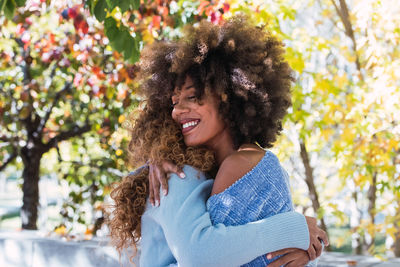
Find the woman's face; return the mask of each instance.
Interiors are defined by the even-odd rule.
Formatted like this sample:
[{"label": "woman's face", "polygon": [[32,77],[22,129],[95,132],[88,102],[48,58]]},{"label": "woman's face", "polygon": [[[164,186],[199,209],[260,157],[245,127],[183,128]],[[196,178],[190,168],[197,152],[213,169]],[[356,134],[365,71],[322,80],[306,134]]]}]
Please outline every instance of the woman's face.
[{"label": "woman's face", "polygon": [[228,131],[222,118],[218,111],[218,100],[216,97],[206,93],[201,100],[201,104],[199,104],[197,97],[196,99],[195,88],[192,80],[188,75],[185,82],[181,88],[176,88],[172,97],[173,110],[172,111],[172,117],[181,127],[184,138],[184,141],[187,146],[198,146],[203,145],[212,148],[217,146],[219,142],[224,142],[228,133]]}]

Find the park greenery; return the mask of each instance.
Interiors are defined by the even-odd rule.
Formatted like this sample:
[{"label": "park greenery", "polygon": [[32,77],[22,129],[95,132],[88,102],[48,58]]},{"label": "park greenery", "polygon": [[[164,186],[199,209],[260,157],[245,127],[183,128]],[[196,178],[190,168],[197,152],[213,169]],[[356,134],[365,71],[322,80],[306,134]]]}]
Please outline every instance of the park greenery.
[{"label": "park greenery", "polygon": [[[348,229],[346,233],[331,241],[339,248],[350,240],[353,252],[359,254],[367,253],[384,257],[390,251],[400,258],[400,81],[400,5],[397,0],[352,0],[223,1],[119,0],[56,1],[44,0],[0,0],[0,171],[4,173],[10,165],[22,170],[23,205],[21,209],[22,229],[36,229],[37,213],[39,198],[38,181],[46,173],[55,173],[70,184],[70,193],[61,212],[63,218],[60,223],[73,228],[69,221],[86,225],[95,234],[104,219],[103,199],[109,194],[110,186],[135,166],[128,165],[125,149],[129,136],[123,126],[129,126],[125,119],[129,113],[139,108],[140,98],[136,93],[138,87],[135,76],[142,46],[156,41],[178,38],[186,24],[206,19],[218,24],[238,12],[245,13],[259,25],[265,25],[286,44],[286,57],[296,74],[296,81],[293,87],[293,104],[285,121],[285,130],[273,149],[291,174],[294,202],[304,213],[318,217],[322,227],[331,233],[331,227]],[[89,220],[79,208],[85,201],[98,211]],[[378,245],[381,237],[385,245]]]}]

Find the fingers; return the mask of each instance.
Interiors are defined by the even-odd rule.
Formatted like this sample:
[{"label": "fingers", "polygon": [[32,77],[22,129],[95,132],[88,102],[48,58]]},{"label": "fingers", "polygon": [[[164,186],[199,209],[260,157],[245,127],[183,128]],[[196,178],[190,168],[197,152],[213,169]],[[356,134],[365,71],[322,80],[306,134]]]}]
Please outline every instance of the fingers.
[{"label": "fingers", "polygon": [[153,205],[154,207],[154,201],[153,184],[153,176],[152,165],[150,165],[149,168],[149,175],[148,173],[149,177],[149,200],[152,206]]},{"label": "fingers", "polygon": [[168,194],[168,184],[167,180],[168,180],[165,174],[160,172],[159,180],[161,184],[161,187],[163,191],[164,196]]},{"label": "fingers", "polygon": [[316,253],[316,257],[319,257],[321,255],[322,251],[322,245],[319,239],[318,239],[316,243],[314,244],[313,245]]},{"label": "fingers", "polygon": [[159,206],[160,200],[160,178],[159,178],[161,174],[160,175],[160,170],[156,167],[158,166],[154,166],[153,171],[153,178],[154,176],[153,184],[154,198],[154,202],[155,206]]},{"label": "fingers", "polygon": [[309,259],[308,255],[304,250],[298,249],[292,249],[291,251],[280,258],[274,261],[267,266],[270,267],[278,267],[283,265],[286,267],[298,267],[306,265],[309,261]]},{"label": "fingers", "polygon": [[294,255],[293,260],[286,265],[284,266],[287,267],[302,267],[308,264],[309,260],[309,258],[307,252],[303,250],[298,250],[295,253],[295,257]]},{"label": "fingers", "polygon": [[303,267],[307,265],[309,261],[308,258],[306,261],[302,260],[295,261],[297,260],[292,261],[286,265],[284,266],[287,267]]},{"label": "fingers", "polygon": [[308,254],[311,260],[313,260],[321,255],[323,248],[321,242],[322,240],[327,247],[329,243],[326,232],[320,229],[317,224],[317,220],[315,218],[306,216],[306,219],[310,234],[310,245],[307,251]]},{"label": "fingers", "polygon": [[283,249],[269,253],[266,255],[267,259],[271,259],[280,255],[285,254],[291,252],[295,250],[294,248],[285,248],[287,249]]},{"label": "fingers", "polygon": [[328,237],[326,232],[321,230],[322,233],[319,235],[319,237],[323,242],[325,246],[329,246],[329,242]]},{"label": "fingers", "polygon": [[169,161],[164,161],[162,165],[163,169],[166,173],[173,173],[177,174],[180,178],[185,178],[185,175],[182,169],[173,163]]},{"label": "fingers", "polygon": [[310,244],[309,248],[307,249],[308,257],[310,257],[310,261],[311,259],[312,261],[316,259],[317,257],[317,252],[315,250],[314,244]]},{"label": "fingers", "polygon": [[288,263],[292,261],[293,254],[289,254],[285,255],[276,260],[269,264],[268,263],[268,267],[279,267]]},{"label": "fingers", "polygon": [[154,206],[159,206],[160,202],[160,187],[162,188],[164,196],[168,194],[168,182],[167,173],[176,173],[180,178],[184,178],[185,174],[183,173],[182,169],[173,163],[165,160],[161,164],[151,163],[149,165],[149,199],[150,203]]}]

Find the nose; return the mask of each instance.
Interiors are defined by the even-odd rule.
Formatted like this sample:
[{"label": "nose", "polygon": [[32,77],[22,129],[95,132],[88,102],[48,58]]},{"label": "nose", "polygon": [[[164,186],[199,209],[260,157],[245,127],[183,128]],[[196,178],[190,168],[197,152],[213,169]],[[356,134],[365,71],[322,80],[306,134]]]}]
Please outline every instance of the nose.
[{"label": "nose", "polygon": [[179,116],[190,111],[189,107],[184,103],[182,103],[184,101],[176,103],[172,111],[172,116],[174,119],[178,119]]}]

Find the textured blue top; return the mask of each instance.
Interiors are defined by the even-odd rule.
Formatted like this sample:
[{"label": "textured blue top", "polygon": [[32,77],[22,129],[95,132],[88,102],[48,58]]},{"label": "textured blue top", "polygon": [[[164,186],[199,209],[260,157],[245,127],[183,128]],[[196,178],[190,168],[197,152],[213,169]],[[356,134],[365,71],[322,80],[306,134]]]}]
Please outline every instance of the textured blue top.
[{"label": "textured blue top", "polygon": [[[240,225],[272,216],[281,213],[293,211],[288,175],[281,166],[277,157],[271,151],[266,151],[265,155],[256,166],[233,184],[222,192],[214,195],[209,198],[207,202],[207,210],[209,211],[211,220],[213,224],[217,224],[221,223],[228,226]],[[265,256],[259,256],[250,262],[241,266],[251,267],[256,266],[265,266],[276,259],[267,260]]]},{"label": "textured blue top", "polygon": [[309,245],[309,234],[307,224],[303,215],[295,212],[282,213],[258,221],[236,226],[226,226],[222,224],[212,225],[210,215],[206,209],[206,202],[209,197],[214,180],[207,180],[203,173],[189,166],[184,166],[183,170],[187,178],[181,179],[174,173],[169,180],[169,193],[166,197],[160,192],[161,199],[159,207],[153,207],[147,200],[146,209],[141,221],[140,267],[168,266],[176,263],[180,266],[188,267],[193,266],[221,267],[226,266],[238,266],[250,261],[258,256],[284,248],[295,247],[303,249],[307,249]]}]

